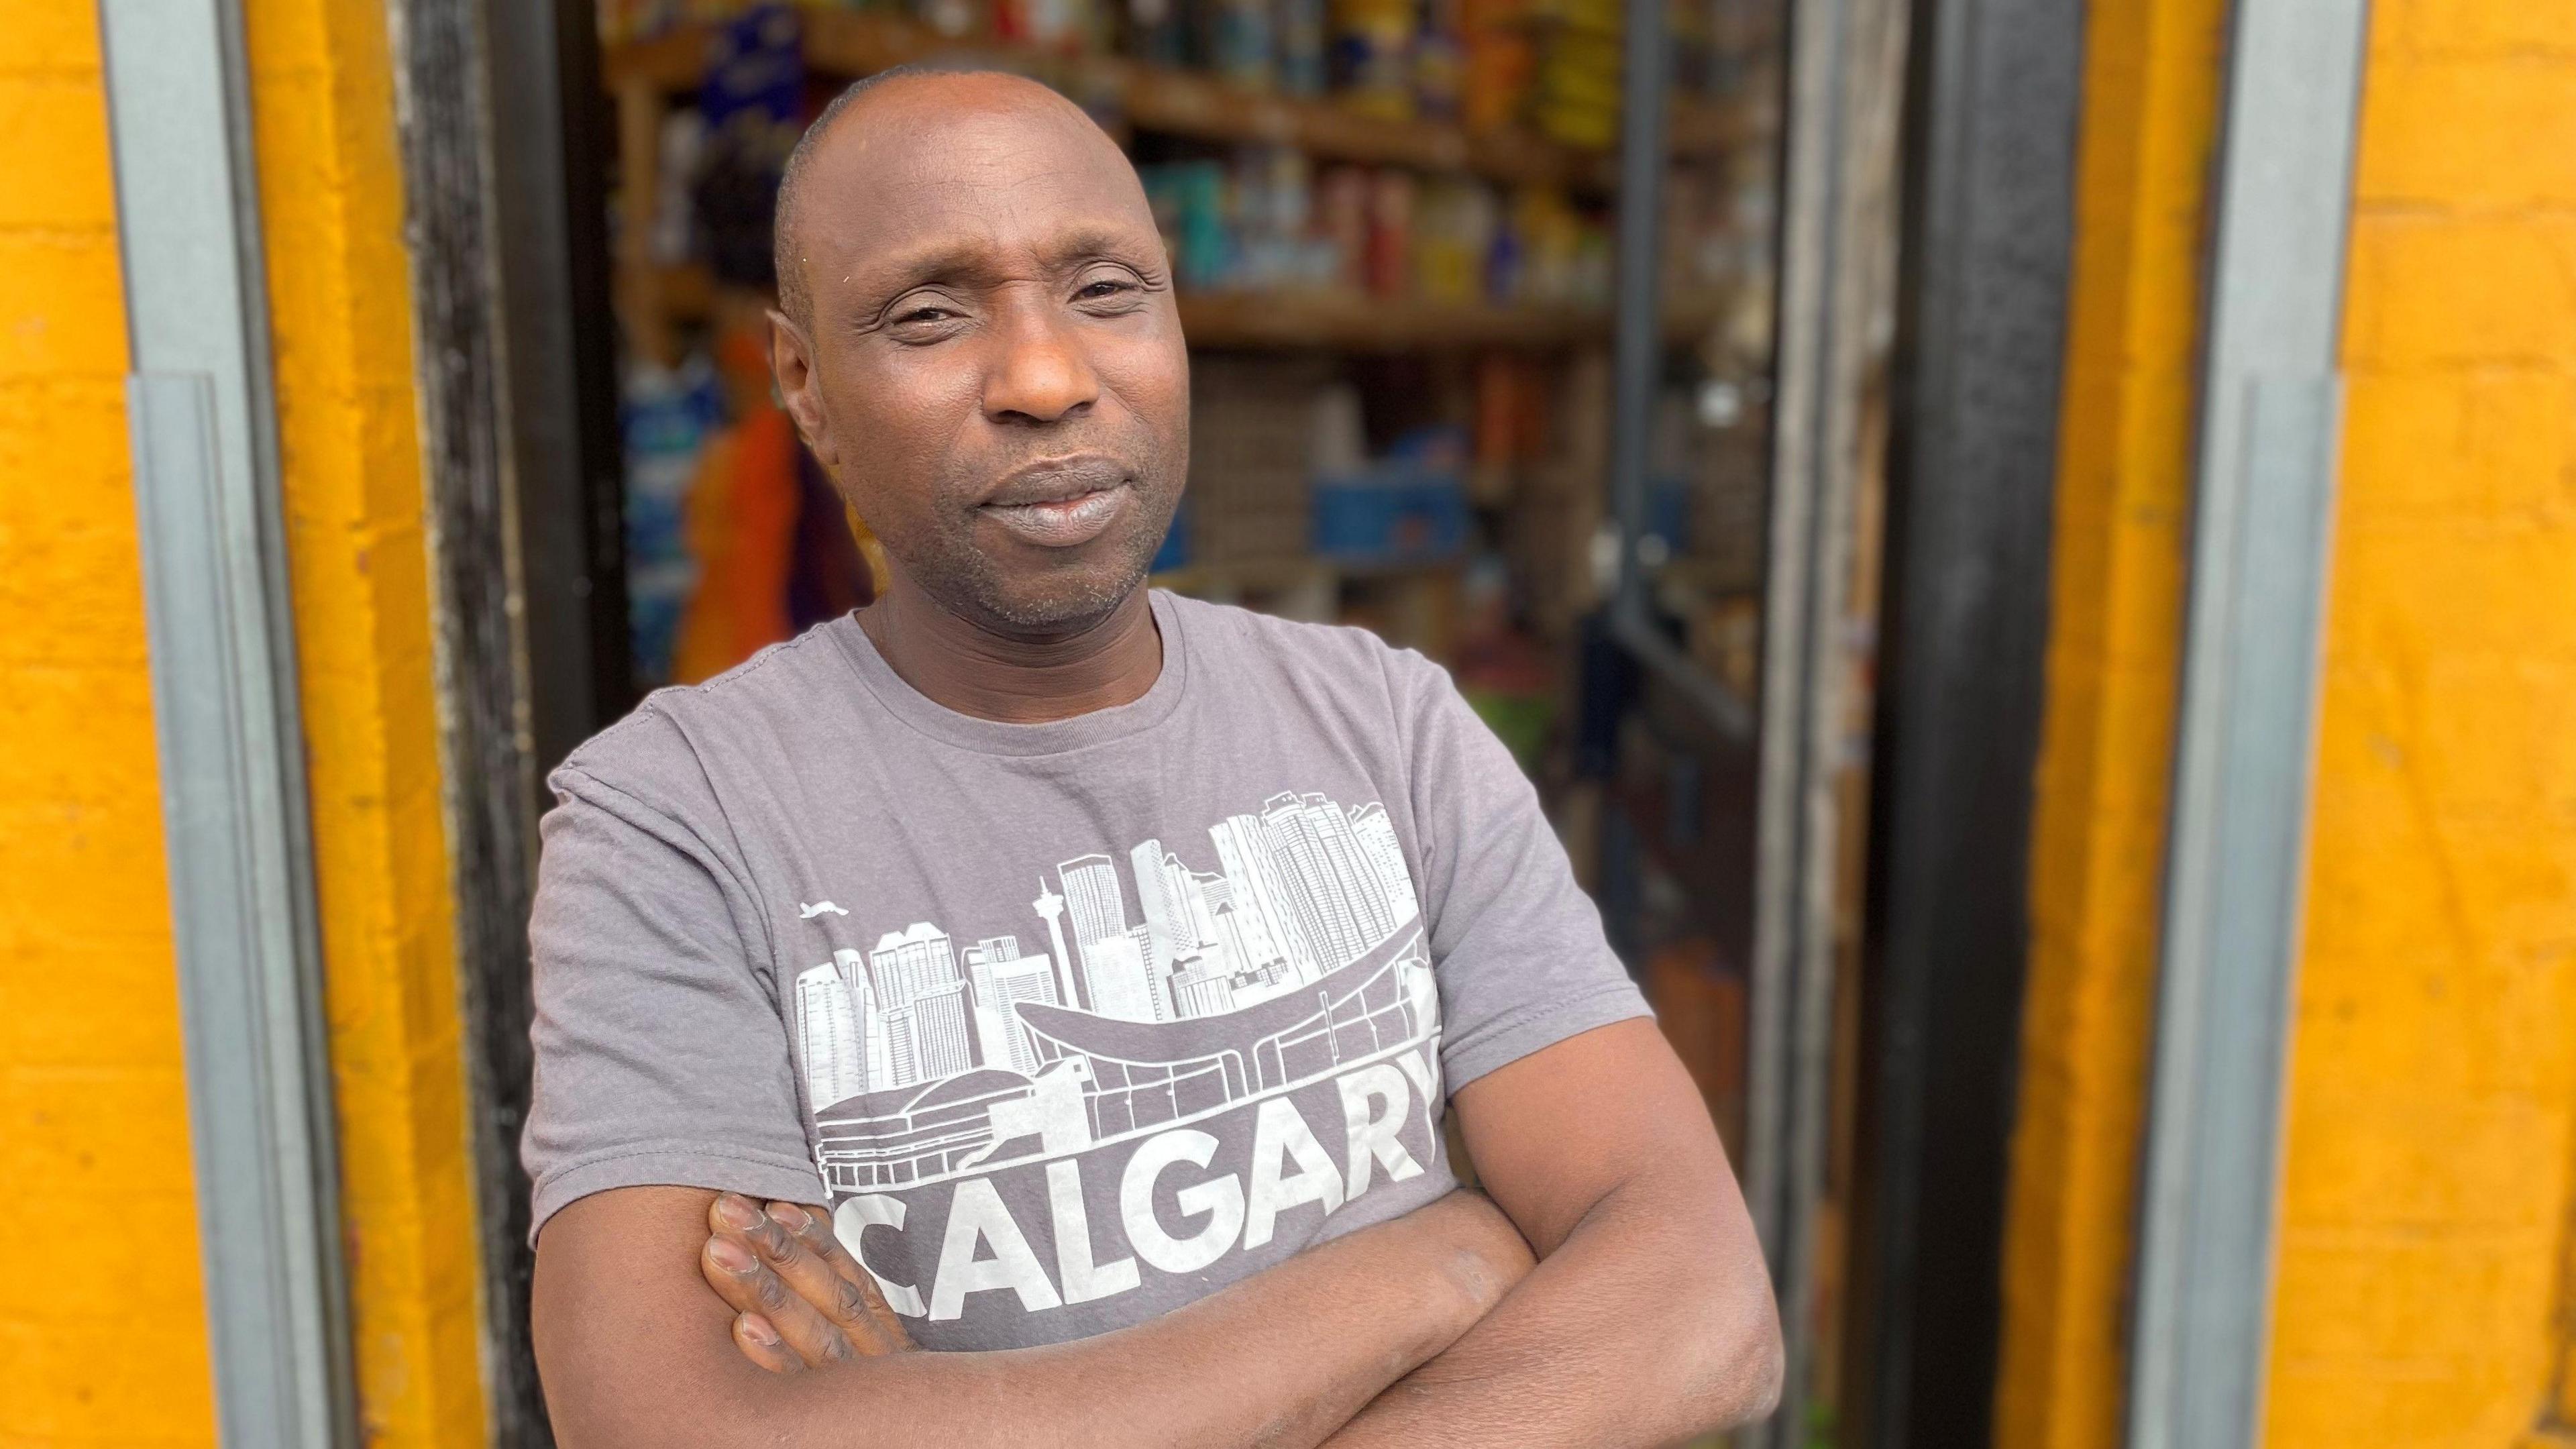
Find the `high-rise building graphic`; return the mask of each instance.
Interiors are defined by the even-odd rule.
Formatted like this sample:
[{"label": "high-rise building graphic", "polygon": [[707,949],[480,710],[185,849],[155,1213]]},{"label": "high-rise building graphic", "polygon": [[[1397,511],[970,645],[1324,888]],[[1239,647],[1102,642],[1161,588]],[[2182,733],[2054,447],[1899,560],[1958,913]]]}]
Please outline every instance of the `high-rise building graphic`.
[{"label": "high-rise building graphic", "polygon": [[825,963],[803,972],[796,980],[796,1035],[810,1100],[816,1110],[868,1091],[863,1029],[856,1002],[836,963]]},{"label": "high-rise building graphic", "polygon": [[1398,928],[1420,917],[1418,899],[1393,825],[1381,804],[1373,802],[1350,815],[1350,826],[1364,856],[1374,868],[1391,907]]},{"label": "high-rise building graphic", "polygon": [[877,1018],[883,1039],[884,1080],[888,1088],[899,1089],[916,1085],[924,1080],[918,1040],[914,1030],[913,1008],[908,1004],[879,1013]]},{"label": "high-rise building graphic", "polygon": [[888,1011],[902,1007],[923,992],[962,980],[950,936],[930,922],[917,922],[903,931],[886,933],[867,954],[868,971],[879,1005]]},{"label": "high-rise building graphic", "polygon": [[1240,959],[1245,969],[1263,969],[1275,958],[1300,980],[1311,981],[1324,971],[1309,942],[1258,817],[1239,814],[1210,827],[1209,833],[1217,848],[1224,876],[1229,882],[1233,907],[1248,945],[1258,938],[1254,955]]},{"label": "high-rise building graphic", "polygon": [[961,952],[961,960],[971,978],[978,965],[1020,958],[1021,951],[1016,934],[982,938]]},{"label": "high-rise building graphic", "polygon": [[1022,1001],[1052,1006],[1061,1004],[1053,961],[1043,954],[988,964],[972,977],[982,1064],[1033,1074],[1039,1066],[1026,1029],[1016,1009]]},{"label": "high-rise building graphic", "polygon": [[863,956],[855,950],[844,947],[833,952],[837,973],[847,989],[859,1029],[868,1092],[887,1090],[893,1085],[893,1064],[884,1024],[884,1016]]},{"label": "high-rise building graphic", "polygon": [[1159,978],[1177,956],[1195,944],[1184,904],[1174,896],[1165,866],[1166,854],[1159,839],[1149,839],[1131,849],[1130,861],[1142,914],[1145,933],[1143,948],[1149,975]]},{"label": "high-rise building graphic", "polygon": [[1077,945],[1124,934],[1128,929],[1123,897],[1113,861],[1105,854],[1093,853],[1064,862],[1058,867]]},{"label": "high-rise building graphic", "polygon": [[962,979],[917,994],[908,1007],[920,1080],[933,1080],[965,1073],[975,1067],[967,982]]},{"label": "high-rise building graphic", "polygon": [[1047,955],[1022,956],[1017,936],[1006,935],[982,940],[964,950],[963,959],[970,985],[970,1014],[973,1022],[977,1064],[1033,1072],[1036,1062],[1014,1008],[1020,1001],[1061,1004],[1053,959]]},{"label": "high-rise building graphic", "polygon": [[1262,830],[1312,948],[1327,971],[1353,961],[1393,933],[1397,922],[1376,867],[1363,856],[1359,841],[1340,808],[1320,794],[1282,793],[1266,801],[1261,820]]},{"label": "high-rise building graphic", "polygon": [[1085,976],[1095,1014],[1124,1020],[1146,1022],[1162,1019],[1167,1014],[1157,1010],[1155,980],[1147,971],[1139,934],[1132,931],[1094,941],[1085,948]]}]

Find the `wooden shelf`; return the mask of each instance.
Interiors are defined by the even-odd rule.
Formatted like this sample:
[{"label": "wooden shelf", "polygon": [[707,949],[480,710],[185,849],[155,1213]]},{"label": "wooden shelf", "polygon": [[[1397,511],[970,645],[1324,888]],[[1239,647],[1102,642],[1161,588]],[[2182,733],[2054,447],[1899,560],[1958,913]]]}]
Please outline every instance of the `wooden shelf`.
[{"label": "wooden shelf", "polygon": [[[1605,308],[1388,300],[1348,291],[1183,293],[1177,300],[1184,332],[1193,348],[1256,350],[1325,349],[1364,352],[1467,350],[1491,348],[1542,349],[1608,341],[1613,326]],[[703,267],[688,266],[653,269],[650,305],[670,321],[702,320],[714,312],[717,290]],[[1714,293],[1671,298],[1664,310],[1666,336],[1678,339],[1708,328],[1722,312],[1726,296]]]},{"label": "wooden shelf", "polygon": [[[914,21],[877,13],[809,10],[802,15],[807,64],[822,73],[857,77],[898,65],[939,60],[969,61],[1030,74],[1082,102],[1113,108],[1138,129],[1217,142],[1280,144],[1333,160],[1480,175],[1505,184],[1553,184],[1602,191],[1613,185],[1616,158],[1604,151],[1568,146],[1524,129],[1473,133],[1449,124],[1370,117],[1328,100],[1294,98],[1225,83],[1195,72],[1152,66],[1110,56],[1063,54],[1011,43],[944,36]],[[711,30],[698,26],[608,48],[603,69],[612,92],[672,95],[694,91],[700,83]],[[1768,127],[1753,107],[1676,100],[1672,125],[1676,151],[1694,155],[1755,138]]]},{"label": "wooden shelf", "polygon": [[1608,314],[1597,309],[1568,306],[1518,306],[1390,300],[1349,292],[1276,293],[1187,293],[1178,298],[1184,331],[1193,347],[1258,349],[1309,348],[1383,352],[1483,348],[1537,348],[1559,346],[1608,337]]},{"label": "wooden shelf", "polygon": [[[1186,293],[1178,299],[1185,333],[1194,348],[1233,349],[1323,348],[1342,351],[1379,352],[1497,349],[1541,349],[1609,342],[1614,320],[1606,307],[1456,303],[1384,299],[1344,292]],[[1724,312],[1726,294],[1708,293],[1669,298],[1662,310],[1665,338],[1678,341],[1708,330]]]}]

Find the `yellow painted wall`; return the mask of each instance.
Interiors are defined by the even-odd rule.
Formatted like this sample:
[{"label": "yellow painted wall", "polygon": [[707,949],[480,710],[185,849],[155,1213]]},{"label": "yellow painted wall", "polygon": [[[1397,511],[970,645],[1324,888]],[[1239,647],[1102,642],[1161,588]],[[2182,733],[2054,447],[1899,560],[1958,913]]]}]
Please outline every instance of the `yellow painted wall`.
[{"label": "yellow painted wall", "polygon": [[247,0],[247,24],[306,733],[310,741],[313,812],[362,1417],[372,1441],[380,1446],[471,1444],[483,1435],[476,1254],[450,886],[443,838],[428,573],[391,57],[383,0]]},{"label": "yellow painted wall", "polygon": [[2576,6],[2560,0],[2377,0],[2367,75],[2346,319],[2349,413],[2325,652],[2306,934],[2296,1008],[2268,1419],[2273,1446],[2507,1446],[2543,1420],[2553,1388],[2576,1156]]},{"label": "yellow painted wall", "polygon": [[[0,1446],[210,1444],[213,1431],[132,493],[120,396],[126,356],[95,10],[89,0],[16,0],[0,28],[0,146],[13,158],[0,193],[0,618],[0,686],[12,719],[0,757],[0,1169],[22,1217],[0,1240]],[[476,1264],[447,866],[442,838],[427,569],[393,92],[384,6],[365,0],[250,0],[248,27],[313,808],[362,1416],[374,1445],[464,1445],[482,1439]]]},{"label": "yellow painted wall", "polygon": [[2119,1442],[2124,1320],[2150,1027],[2192,454],[2207,174],[2219,113],[2226,0],[2093,0],[2089,11],[2057,509],[2047,690],[2034,829],[2031,948],[2007,1228],[1996,1442],[2004,1449],[2105,1449]]},{"label": "yellow painted wall", "polygon": [[0,151],[10,157],[0,195],[0,621],[0,688],[8,723],[0,728],[0,1171],[18,1221],[0,1236],[0,1446],[193,1445],[211,1441],[212,1417],[137,544],[122,401],[126,353],[104,104],[93,0],[14,0],[0,29]]}]

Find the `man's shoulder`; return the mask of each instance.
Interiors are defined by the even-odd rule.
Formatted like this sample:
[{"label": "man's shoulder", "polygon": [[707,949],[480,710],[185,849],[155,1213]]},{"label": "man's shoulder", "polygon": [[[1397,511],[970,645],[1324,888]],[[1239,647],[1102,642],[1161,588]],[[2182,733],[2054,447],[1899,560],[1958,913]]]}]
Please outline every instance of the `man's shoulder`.
[{"label": "man's shoulder", "polygon": [[711,743],[739,744],[749,735],[774,735],[812,717],[818,701],[846,695],[846,688],[835,689],[831,671],[848,669],[833,630],[856,625],[845,617],[814,626],[793,639],[765,647],[740,664],[696,684],[662,687],[647,694],[631,712],[578,746],[549,779],[558,793],[584,780],[629,793],[663,795],[703,779],[702,748]]}]

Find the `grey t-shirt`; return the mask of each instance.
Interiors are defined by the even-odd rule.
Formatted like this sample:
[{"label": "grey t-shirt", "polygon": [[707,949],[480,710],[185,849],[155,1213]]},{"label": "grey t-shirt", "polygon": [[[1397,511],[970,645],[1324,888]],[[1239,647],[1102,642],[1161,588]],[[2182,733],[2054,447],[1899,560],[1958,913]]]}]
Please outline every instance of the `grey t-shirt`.
[{"label": "grey t-shirt", "polygon": [[1573,1034],[1646,1012],[1519,770],[1434,664],[1358,630],[1303,625],[1156,592],[1164,668],[1138,701],[1057,722],[1009,725],[950,712],[904,684],[850,617],[823,625],[702,686],[659,691],[554,773],[534,921],[536,1090],[523,1145],[537,1224],[577,1197],[623,1186],[673,1183],[833,1205],[835,1226],[925,1348],[982,1350],[1065,1340],[1147,1320],[1323,1240],[1422,1206],[1454,1186],[1440,1130],[1448,1090]]}]

